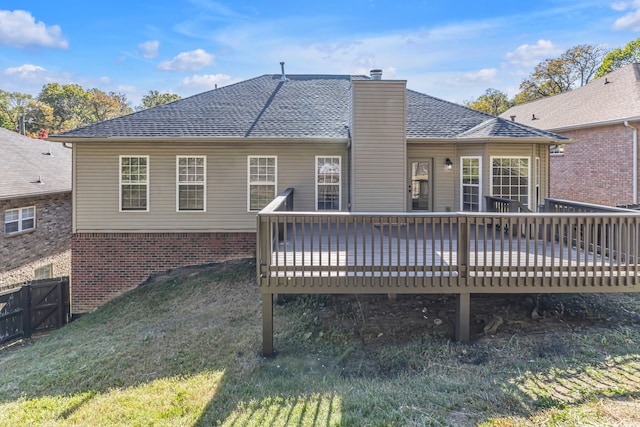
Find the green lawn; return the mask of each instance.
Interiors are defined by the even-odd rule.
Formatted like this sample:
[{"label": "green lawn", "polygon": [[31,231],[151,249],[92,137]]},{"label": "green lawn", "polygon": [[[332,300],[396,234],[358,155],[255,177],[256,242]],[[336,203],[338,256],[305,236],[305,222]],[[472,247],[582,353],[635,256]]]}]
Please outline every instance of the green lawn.
[{"label": "green lawn", "polygon": [[258,355],[261,345],[261,300],[254,281],[255,267],[248,261],[230,263],[138,289],[48,335],[0,350],[0,425],[87,426],[280,426],[298,425],[309,426],[464,425],[509,426],[640,425],[640,304],[637,297],[593,296],[637,320],[624,326],[607,320],[598,327],[538,334],[497,335],[466,346],[442,338],[423,334],[408,342],[371,347],[364,345],[352,329],[319,325],[314,314],[323,305],[322,297],[299,297],[275,310],[277,358],[265,359]]}]

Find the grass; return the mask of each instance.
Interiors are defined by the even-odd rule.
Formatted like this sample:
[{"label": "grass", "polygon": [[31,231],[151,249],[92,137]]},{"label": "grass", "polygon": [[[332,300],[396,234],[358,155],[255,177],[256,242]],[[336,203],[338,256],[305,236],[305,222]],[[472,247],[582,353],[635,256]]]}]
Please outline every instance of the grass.
[{"label": "grass", "polygon": [[366,344],[351,328],[317,322],[326,299],[319,297],[298,297],[275,310],[277,358],[261,358],[261,300],[254,282],[255,267],[247,261],[222,264],[215,268],[141,287],[51,334],[0,351],[0,425],[85,426],[239,426],[290,425],[317,426],[456,425],[507,426],[640,425],[640,332],[637,327],[640,302],[633,296],[588,296],[582,303],[608,306],[635,317],[635,326],[606,321],[596,328],[570,329],[543,334],[498,335],[465,346],[444,338],[418,333],[408,342],[379,345]]}]

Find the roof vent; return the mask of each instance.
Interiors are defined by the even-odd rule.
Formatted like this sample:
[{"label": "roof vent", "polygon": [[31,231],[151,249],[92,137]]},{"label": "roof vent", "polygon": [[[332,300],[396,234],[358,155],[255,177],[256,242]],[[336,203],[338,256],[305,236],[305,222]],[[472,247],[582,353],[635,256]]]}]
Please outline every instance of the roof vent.
[{"label": "roof vent", "polygon": [[516,115],[511,115],[510,117],[511,121],[515,121],[516,117]]},{"label": "roof vent", "polygon": [[40,174],[37,179],[37,181],[36,179],[33,183],[39,184],[43,184],[44,182],[42,180]]},{"label": "roof vent", "polygon": [[534,115],[536,114],[532,114],[532,119],[530,120],[537,120],[536,116]]},{"label": "roof vent", "polygon": [[605,78],[605,82],[604,83],[605,85],[610,83],[612,83],[608,81],[608,78]]},{"label": "roof vent", "polygon": [[285,62],[280,62],[281,68],[281,77],[280,81],[283,82],[287,81],[284,68]]},{"label": "roof vent", "polygon": [[370,78],[373,80],[381,80],[382,78],[382,69],[373,69],[371,70],[370,71]]}]

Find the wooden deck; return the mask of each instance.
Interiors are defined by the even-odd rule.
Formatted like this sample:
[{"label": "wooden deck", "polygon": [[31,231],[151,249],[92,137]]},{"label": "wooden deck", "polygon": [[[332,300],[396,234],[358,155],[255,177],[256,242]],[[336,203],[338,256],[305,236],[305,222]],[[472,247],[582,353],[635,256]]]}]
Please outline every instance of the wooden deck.
[{"label": "wooden deck", "polygon": [[[531,288],[544,288],[543,292],[582,292],[581,287],[592,287],[634,286],[638,273],[636,259],[638,235],[630,236],[626,229],[638,227],[621,217],[618,222],[602,224],[596,220],[586,226],[577,222],[585,217],[581,214],[565,215],[561,221],[554,215],[529,215],[526,223],[510,214],[485,216],[457,218],[439,215],[377,218],[385,221],[375,222],[355,215],[348,218],[332,217],[298,217],[294,222],[290,216],[283,222],[276,222],[271,243],[270,260],[263,265],[261,285],[277,288],[276,293],[317,293],[319,289],[331,287],[330,293],[363,291],[367,288],[384,288],[391,293],[457,292],[461,289],[483,288],[480,292],[505,292],[498,288],[520,289],[524,292],[540,292]],[[576,236],[584,233],[591,230],[591,236]],[[616,243],[618,251],[608,249]],[[622,248],[623,232],[627,241]]]},{"label": "wooden deck", "polygon": [[274,294],[300,293],[305,294],[364,293],[457,293],[459,304],[456,337],[463,341],[469,339],[470,293],[515,293],[640,292],[640,213],[631,211],[526,213],[439,213],[425,214],[403,213],[326,213],[292,212],[292,192],[283,195],[258,214],[257,281],[265,302],[263,306],[264,353],[272,352],[272,298]]}]

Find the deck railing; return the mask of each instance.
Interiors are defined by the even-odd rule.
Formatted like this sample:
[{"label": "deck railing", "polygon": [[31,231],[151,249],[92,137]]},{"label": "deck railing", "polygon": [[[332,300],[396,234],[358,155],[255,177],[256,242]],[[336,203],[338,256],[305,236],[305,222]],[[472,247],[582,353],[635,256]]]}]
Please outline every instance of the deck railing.
[{"label": "deck railing", "polygon": [[455,336],[464,341],[469,338],[469,295],[473,293],[560,293],[583,292],[640,292],[640,211],[569,212],[564,207],[562,213],[384,213],[292,212],[292,189],[287,191],[257,215],[257,279],[260,290],[265,296],[263,307],[264,353],[272,353],[272,308],[267,296],[276,294],[379,293],[397,294],[440,293],[458,294],[459,305]]},{"label": "deck railing", "polygon": [[461,289],[473,292],[530,291],[555,292],[606,291],[609,286],[634,286],[638,278],[640,243],[640,212],[576,213],[384,213],[304,212],[280,211],[288,196],[258,214],[258,280],[262,291],[276,293],[322,293],[387,292],[392,293],[457,292]]},{"label": "deck railing", "polygon": [[509,199],[492,196],[485,196],[486,206],[487,212],[514,213],[529,212],[533,212],[525,206],[520,202],[516,200]]},{"label": "deck railing", "polygon": [[594,213],[618,212],[634,214],[639,212],[636,210],[628,209],[624,208],[578,202],[559,199],[547,198],[544,204],[544,212],[553,213],[578,213],[582,212],[585,213],[589,212]]}]

